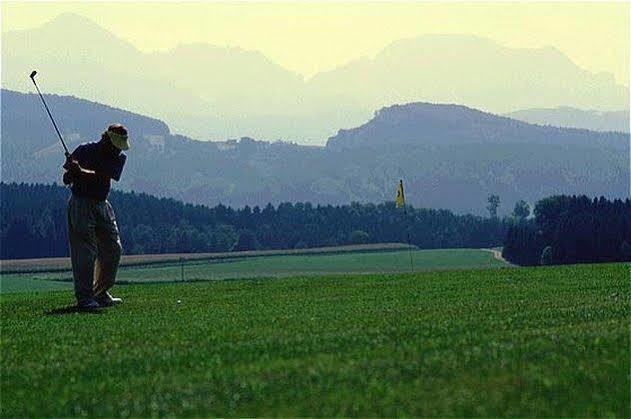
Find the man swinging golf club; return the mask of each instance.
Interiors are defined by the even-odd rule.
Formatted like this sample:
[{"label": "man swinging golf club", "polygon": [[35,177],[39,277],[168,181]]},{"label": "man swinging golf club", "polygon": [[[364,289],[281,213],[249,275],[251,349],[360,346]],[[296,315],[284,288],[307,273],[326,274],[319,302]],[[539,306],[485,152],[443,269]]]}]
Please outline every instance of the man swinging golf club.
[{"label": "man swinging golf club", "polygon": [[113,124],[101,135],[101,141],[79,145],[71,155],[53,117],[35,80],[38,71],[32,71],[29,76],[35,87],[64,149],[66,161],[63,167],[66,171],[63,176],[64,185],[72,185],[72,195],[68,204],[68,226],[75,294],[80,309],[93,309],[122,302],[120,298],[112,297],[108,291],[114,284],[122,250],[121,242],[113,208],[107,200],[110,189],[110,179],[119,180],[127,157],[120,151],[130,149],[127,130],[122,124]]},{"label": "man swinging golf club", "polygon": [[130,147],[126,128],[120,124],[112,124],[102,135],[100,141],[80,145],[66,159],[63,178],[64,184],[71,184],[72,194],[68,204],[68,225],[75,293],[79,308],[90,309],[121,303],[121,299],[111,296],[108,291],[114,284],[122,249],[119,233],[113,209],[107,199],[110,189],[110,179],[119,180],[127,157],[120,152]]}]

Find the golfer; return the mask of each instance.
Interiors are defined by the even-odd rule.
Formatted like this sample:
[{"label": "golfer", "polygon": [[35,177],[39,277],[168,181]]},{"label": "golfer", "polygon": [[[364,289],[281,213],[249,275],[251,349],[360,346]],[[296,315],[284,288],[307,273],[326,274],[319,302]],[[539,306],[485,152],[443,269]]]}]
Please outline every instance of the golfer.
[{"label": "golfer", "polygon": [[64,165],[65,172],[63,176],[64,185],[71,185],[72,195],[68,204],[68,228],[75,295],[79,308],[91,309],[123,302],[120,298],[113,297],[108,291],[114,284],[122,249],[119,233],[113,208],[107,200],[111,179],[119,180],[127,157],[120,151],[130,149],[127,130],[122,124],[112,124],[102,135],[100,141],[79,145],[69,157]]}]

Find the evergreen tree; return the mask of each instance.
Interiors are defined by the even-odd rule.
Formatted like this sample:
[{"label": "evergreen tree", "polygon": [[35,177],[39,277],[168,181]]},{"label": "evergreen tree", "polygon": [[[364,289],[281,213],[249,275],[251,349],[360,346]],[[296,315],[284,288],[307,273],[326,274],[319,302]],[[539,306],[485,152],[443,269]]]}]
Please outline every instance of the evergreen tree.
[{"label": "evergreen tree", "polygon": [[[219,204],[213,208],[182,203],[173,199],[153,197],[147,194],[112,190],[110,200],[116,211],[123,246],[125,254],[199,252],[223,252],[236,249],[288,249],[306,246],[310,247],[333,246],[350,243],[407,242],[408,233],[413,244],[421,248],[462,247],[491,247],[501,245],[508,224],[502,220],[470,215],[457,215],[447,210],[419,209],[408,206],[406,215],[391,202],[378,204],[314,205],[308,202],[269,204],[262,209],[258,207],[235,209]],[[0,182],[0,190],[2,202],[0,224],[1,241],[0,255],[3,259],[60,256],[68,256],[66,208],[70,193],[67,188],[56,185],[5,184]],[[616,252],[621,253],[619,244]]]}]

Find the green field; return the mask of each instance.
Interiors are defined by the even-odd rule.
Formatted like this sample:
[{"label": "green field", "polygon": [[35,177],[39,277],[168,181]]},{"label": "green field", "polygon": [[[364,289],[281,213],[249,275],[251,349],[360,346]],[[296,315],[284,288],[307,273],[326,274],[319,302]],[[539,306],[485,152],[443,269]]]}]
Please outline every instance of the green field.
[{"label": "green field", "polygon": [[[230,258],[184,262],[184,280],[207,280],[304,275],[315,275],[340,273],[410,272],[410,254],[408,250],[391,250],[389,251],[370,251],[304,255],[285,255]],[[508,266],[505,262],[495,259],[489,251],[482,249],[440,249],[438,250],[414,250],[412,254],[415,271],[461,268],[482,268]],[[47,290],[64,288],[71,289],[71,271],[64,272],[44,272],[13,274],[4,274],[0,276],[0,289],[3,293],[8,292]],[[182,280],[182,266],[177,263],[160,263],[143,266],[120,267],[117,279],[122,282],[149,282]],[[64,279],[67,283],[59,282]]]},{"label": "green field", "polygon": [[[41,292],[46,291],[67,289],[69,290],[73,288],[72,283],[67,281],[62,282],[61,280],[66,278],[67,274],[63,276],[59,275],[59,280],[45,280],[39,279],[30,275],[21,274],[19,275],[0,275],[0,292],[3,293],[28,292]],[[52,274],[47,276],[47,278],[52,278]]]},{"label": "green field", "polygon": [[420,415],[603,416],[630,417],[629,264],[605,264],[538,268],[451,270],[405,274],[298,276],[277,279],[119,285],[114,290],[126,300],[123,305],[102,310],[96,314],[69,312],[63,308],[73,303],[71,292],[1,294],[2,318],[1,360],[2,416],[146,416],[150,415],[289,416],[416,416]]}]

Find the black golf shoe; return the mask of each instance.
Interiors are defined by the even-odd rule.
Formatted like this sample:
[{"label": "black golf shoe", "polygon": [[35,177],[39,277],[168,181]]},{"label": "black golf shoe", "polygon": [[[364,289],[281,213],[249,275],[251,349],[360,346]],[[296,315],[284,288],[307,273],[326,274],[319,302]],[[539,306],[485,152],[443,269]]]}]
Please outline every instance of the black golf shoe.
[{"label": "black golf shoe", "polygon": [[95,297],[96,302],[102,306],[111,306],[122,303],[122,299],[120,298],[115,297],[111,296],[108,292],[104,292],[104,293],[100,295]]}]

